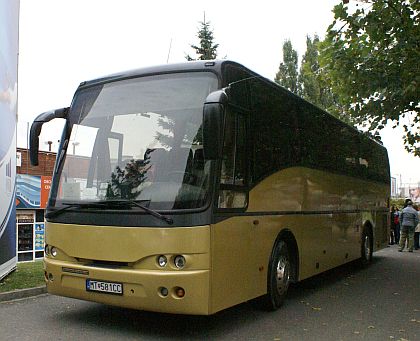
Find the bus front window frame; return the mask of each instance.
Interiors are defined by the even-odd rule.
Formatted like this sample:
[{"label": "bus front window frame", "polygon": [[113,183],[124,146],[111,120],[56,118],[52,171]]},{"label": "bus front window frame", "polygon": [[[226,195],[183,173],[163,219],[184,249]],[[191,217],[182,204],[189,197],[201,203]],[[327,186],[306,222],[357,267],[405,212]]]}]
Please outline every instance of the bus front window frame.
[{"label": "bus front window frame", "polygon": [[[163,148],[167,153],[166,172],[172,176],[155,188],[159,192],[152,193],[152,187],[142,186],[143,196],[136,199],[143,201],[148,198],[149,205],[155,209],[165,211],[177,211],[185,209],[201,209],[208,206],[209,196],[209,181],[197,181],[193,184],[193,178],[187,168],[194,158],[197,150],[202,148],[202,128],[202,113],[204,101],[208,94],[217,89],[219,82],[217,75],[211,72],[186,72],[147,76],[90,86],[77,92],[70,111],[68,135],[69,144],[79,145],[77,138],[83,138],[83,133],[73,137],[75,127],[94,127],[98,134],[90,139],[94,142],[85,158],[89,158],[89,168],[74,177],[79,184],[80,189],[74,188],[76,196],[67,198],[61,197],[63,190],[60,186],[73,176],[64,173],[69,169],[69,159],[78,157],[70,147],[63,150],[66,154],[57,170],[56,181],[48,208],[59,207],[68,202],[98,201],[108,199],[109,187],[105,188],[104,182],[113,183],[115,179],[109,176],[111,170],[117,176],[125,172],[127,167],[133,166],[137,159],[142,162],[141,169],[153,171],[153,160],[146,160],[146,155],[158,154],[156,150]],[[127,159],[127,152],[132,154],[133,146],[133,138],[137,139],[145,135],[138,133],[134,136],[132,127],[126,122],[115,126],[115,120],[128,115],[137,122],[141,120],[150,121],[152,116],[154,127],[147,134],[154,137],[154,141],[148,141],[135,147],[143,152],[137,157],[133,154]],[[172,169],[171,161],[183,162],[184,157],[172,155],[178,150],[185,150],[190,149],[185,158],[184,176],[180,178],[178,169]],[[110,155],[109,140],[118,135],[118,155]],[[134,100],[132,94],[142,90],[146,92]],[[126,100],[119,107],[115,100],[121,97],[120,101],[124,101],[124,95]],[[172,188],[173,195],[164,195],[162,191],[169,192]],[[115,172],[115,164],[120,165],[119,172]],[[209,171],[209,167],[205,167],[200,174],[204,172]],[[89,193],[88,197],[84,197],[84,192]],[[129,165],[125,159],[132,161]],[[181,200],[186,203],[181,206]],[[117,158],[112,162],[111,157]],[[168,145],[171,140],[173,145]]]}]

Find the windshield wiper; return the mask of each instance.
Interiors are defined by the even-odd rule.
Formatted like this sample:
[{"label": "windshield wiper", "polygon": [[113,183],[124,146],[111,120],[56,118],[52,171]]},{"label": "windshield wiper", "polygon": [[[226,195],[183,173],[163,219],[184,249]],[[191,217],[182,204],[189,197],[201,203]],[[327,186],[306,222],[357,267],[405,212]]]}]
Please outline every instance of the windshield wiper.
[{"label": "windshield wiper", "polygon": [[151,200],[142,200],[139,202],[133,200],[127,199],[117,199],[115,200],[109,200],[97,201],[82,203],[61,203],[65,206],[56,210],[51,212],[47,212],[45,215],[46,218],[50,218],[55,217],[70,208],[109,208],[132,207],[134,206],[142,209],[149,214],[171,225],[173,224],[173,219],[165,216],[141,204],[140,202],[148,202]]},{"label": "windshield wiper", "polygon": [[45,218],[51,218],[61,214],[64,211],[69,209],[70,208],[101,208],[105,206],[96,202],[89,202],[87,203],[61,203],[65,206],[53,211],[48,212],[45,214]]},{"label": "windshield wiper", "polygon": [[115,200],[108,200],[100,201],[97,203],[108,205],[114,205],[112,204],[121,205],[127,205],[130,207],[134,207],[132,206],[138,207],[142,209],[146,212],[155,217],[161,220],[166,222],[171,225],[173,224],[173,219],[161,214],[156,211],[149,208],[141,204],[140,202],[150,202],[150,200],[141,200],[137,201],[128,199],[117,199]]}]

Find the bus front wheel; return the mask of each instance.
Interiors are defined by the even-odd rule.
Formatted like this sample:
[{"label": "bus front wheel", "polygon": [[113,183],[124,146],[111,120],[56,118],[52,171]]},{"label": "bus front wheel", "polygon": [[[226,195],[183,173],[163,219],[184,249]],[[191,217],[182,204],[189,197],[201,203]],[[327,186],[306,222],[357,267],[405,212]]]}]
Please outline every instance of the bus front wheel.
[{"label": "bus front wheel", "polygon": [[268,270],[267,287],[267,293],[264,299],[264,305],[269,310],[277,310],[283,303],[285,298],[291,281],[292,271],[292,260],[287,242],[280,240],[276,244],[273,250],[270,261]]}]

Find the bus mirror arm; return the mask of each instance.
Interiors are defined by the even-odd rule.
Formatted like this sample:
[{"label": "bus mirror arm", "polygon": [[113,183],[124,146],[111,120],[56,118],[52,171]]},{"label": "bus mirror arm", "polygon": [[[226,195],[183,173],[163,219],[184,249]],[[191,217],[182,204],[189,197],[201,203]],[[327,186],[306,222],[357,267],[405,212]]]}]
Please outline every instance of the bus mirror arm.
[{"label": "bus mirror arm", "polygon": [[30,133],[30,161],[33,166],[37,166],[38,164],[39,140],[39,136],[41,132],[43,124],[52,120],[56,118],[67,118],[68,108],[62,108],[54,110],[43,113],[36,117],[34,121],[31,126]]}]

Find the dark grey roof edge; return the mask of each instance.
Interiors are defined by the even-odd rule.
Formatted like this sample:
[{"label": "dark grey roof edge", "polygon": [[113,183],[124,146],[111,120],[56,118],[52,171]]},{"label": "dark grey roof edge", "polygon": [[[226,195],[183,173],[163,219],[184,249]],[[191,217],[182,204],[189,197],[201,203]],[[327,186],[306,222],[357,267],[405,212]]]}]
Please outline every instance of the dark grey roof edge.
[{"label": "dark grey roof edge", "polygon": [[124,71],[82,82],[79,87],[80,88],[106,82],[130,78],[134,77],[151,75],[172,72],[211,70],[220,71],[223,64],[233,64],[243,66],[236,62],[225,59],[218,59],[214,60],[187,61],[179,63],[163,64],[152,66],[147,66],[142,68]]}]

